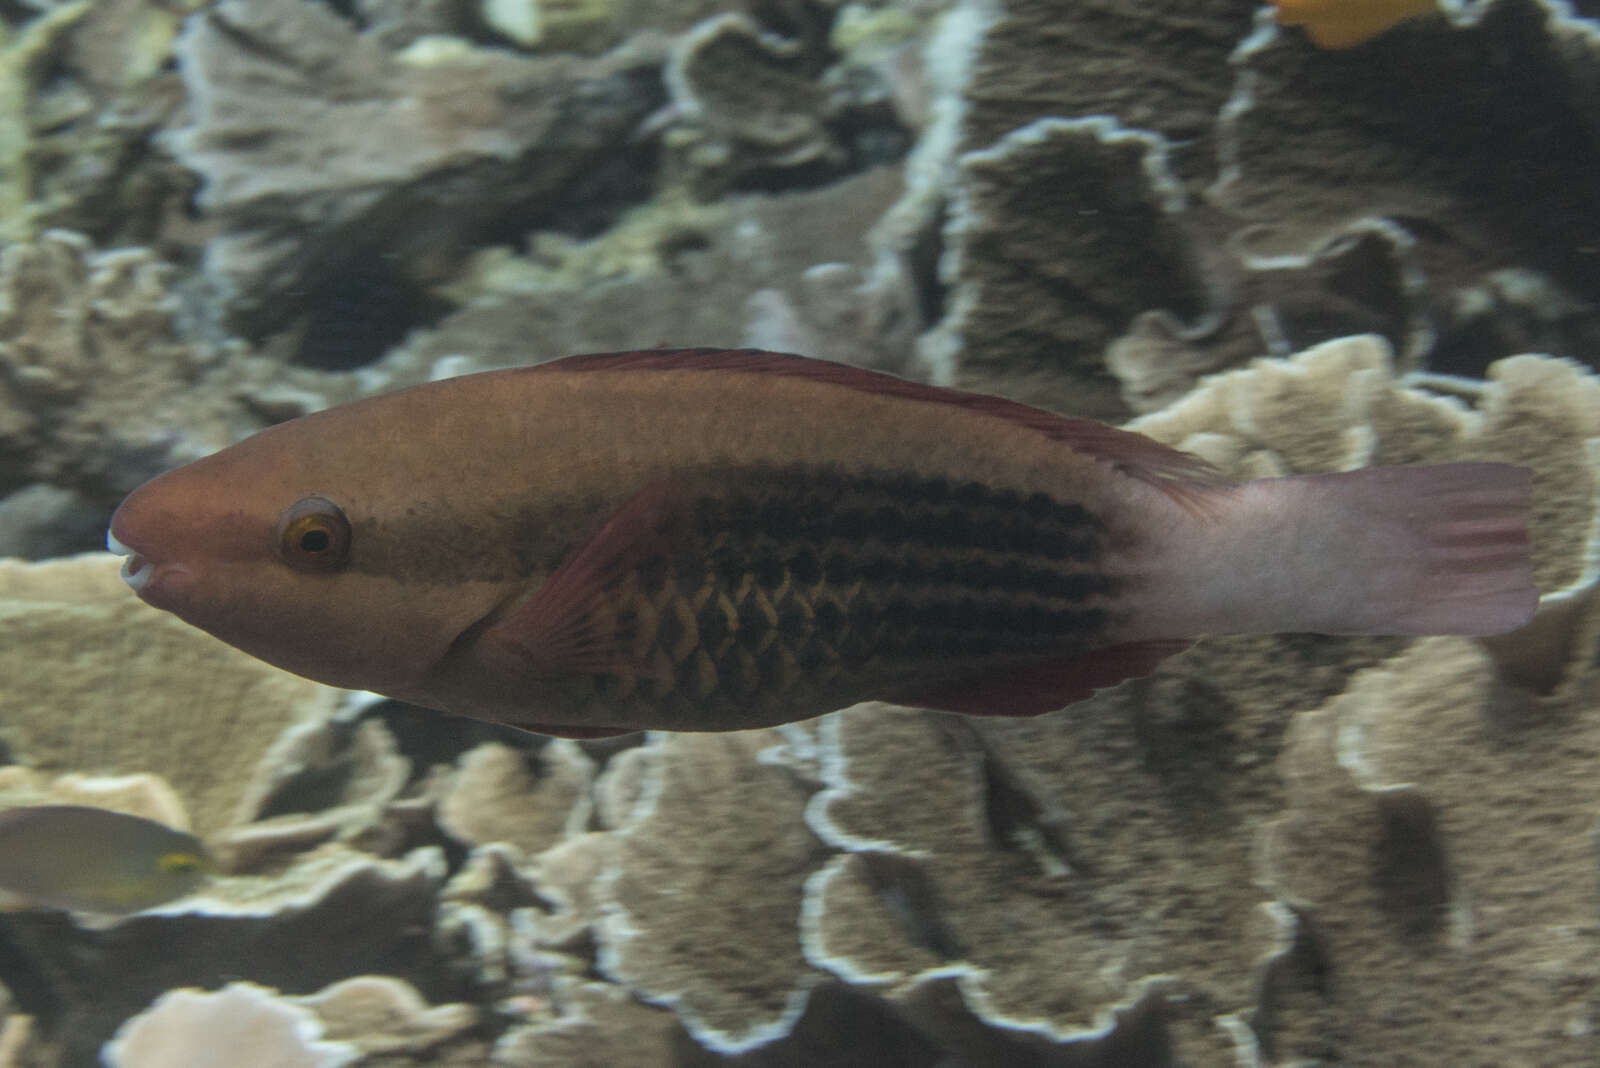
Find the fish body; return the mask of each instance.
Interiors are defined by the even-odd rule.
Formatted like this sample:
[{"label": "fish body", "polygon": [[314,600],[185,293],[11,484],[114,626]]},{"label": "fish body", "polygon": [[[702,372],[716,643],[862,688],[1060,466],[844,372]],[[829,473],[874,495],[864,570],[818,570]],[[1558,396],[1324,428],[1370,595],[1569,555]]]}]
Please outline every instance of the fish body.
[{"label": "fish body", "polygon": [[0,888],[31,905],[115,915],[131,913],[160,905],[196,890],[212,865],[201,843],[192,835],[151,820],[97,807],[70,805],[38,805],[0,811]]},{"label": "fish body", "polygon": [[109,533],[140,596],[254,655],[313,679],[548,733],[585,737],[638,729],[731,730],[806,718],[870,698],[985,714],[1038,714],[1150,669],[1198,635],[1214,631],[1469,632],[1509,629],[1532,613],[1526,534],[1527,472],[1483,463],[1225,485],[1198,460],[1117,428],[821,361],[749,351],[694,350],[578,357],[530,368],[464,376],[346,405],[282,424],[142,486],[120,506]]},{"label": "fish body", "polygon": [[1437,0],[1273,0],[1277,22],[1282,25],[1301,25],[1314,43],[1324,48],[1337,49],[1353,47],[1381,35],[1400,23],[1438,10]]}]

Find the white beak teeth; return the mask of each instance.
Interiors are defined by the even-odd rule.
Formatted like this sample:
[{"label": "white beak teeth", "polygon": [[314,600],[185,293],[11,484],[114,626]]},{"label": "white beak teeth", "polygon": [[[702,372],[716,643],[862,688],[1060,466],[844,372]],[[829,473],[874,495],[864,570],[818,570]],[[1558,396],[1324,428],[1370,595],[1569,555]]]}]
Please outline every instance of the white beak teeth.
[{"label": "white beak teeth", "polygon": [[121,571],[121,577],[136,593],[142,590],[154,573],[155,567],[134,553],[124,561]]},{"label": "white beak teeth", "polygon": [[117,540],[108,529],[106,536],[107,549],[111,552],[125,557],[121,570],[121,577],[136,593],[143,588],[154,574],[155,568],[133,550]]}]

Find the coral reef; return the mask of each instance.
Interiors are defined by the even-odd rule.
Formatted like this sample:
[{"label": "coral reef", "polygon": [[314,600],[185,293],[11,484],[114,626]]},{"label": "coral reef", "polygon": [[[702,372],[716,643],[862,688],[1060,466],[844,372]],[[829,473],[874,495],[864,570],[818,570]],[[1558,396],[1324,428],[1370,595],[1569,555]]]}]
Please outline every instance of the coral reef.
[{"label": "coral reef", "polygon": [[105,1061],[112,1068],[217,1068],[234,1063],[244,1049],[260,1063],[297,1068],[340,1068],[353,1062],[358,1051],[350,1044],[321,1041],[321,1026],[312,1011],[280,1001],[270,991],[251,983],[233,983],[214,994],[178,989],[161,996],[150,1009],[129,1021],[105,1050]]},{"label": "coral reef", "polygon": [[800,818],[806,794],[784,771],[756,763],[755,752],[777,740],[768,731],[719,736],[667,736],[639,755],[647,761],[643,794],[613,834],[617,841],[611,864],[595,888],[603,919],[600,930],[602,967],[647,1000],[671,1006],[693,1035],[711,1050],[732,1053],[760,1045],[789,1031],[805,1005],[805,990],[817,979],[802,957],[795,923],[808,870],[822,851]]},{"label": "coral reef", "polygon": [[294,369],[254,356],[243,343],[195,335],[176,289],[174,266],[146,248],[100,249],[84,234],[50,229],[31,241],[12,242],[0,250],[0,494],[0,554],[44,557],[102,547],[105,516],[123,494],[160,471],[210,452],[275,420],[291,417],[355,395],[354,384],[341,377]]},{"label": "coral reef", "polygon": [[[1572,802],[1597,756],[1582,714],[1599,695],[1593,657],[1600,547],[1600,381],[1572,362],[1525,356],[1495,364],[1487,381],[1394,373],[1394,354],[1370,335],[1220,376],[1137,426],[1243,477],[1466,457],[1516,459],[1535,468],[1537,574],[1550,595],[1529,633],[1485,641],[1263,636],[1208,640],[1149,677],[1040,720],[991,722],[869,704],[789,728],[730,735],[653,736],[636,745],[461,743],[441,770],[409,782],[378,703],[360,702],[280,741],[271,803],[308,821],[360,808],[346,845],[311,845],[340,832],[272,835],[194,897],[98,930],[22,915],[0,927],[38,971],[22,1002],[17,1042],[56,1041],[66,1018],[84,1050],[168,990],[241,974],[325,1021],[311,1042],[348,1042],[365,1051],[424,1050],[433,1063],[540,1065],[611,1063],[931,1063],[1190,1064],[1391,1063],[1394,1049],[1444,1049],[1457,1060],[1581,1061],[1597,982],[1583,888],[1592,883],[1591,812]],[[57,603],[88,603],[111,579],[90,561],[4,571],[13,599],[54,569]],[[119,977],[119,997],[89,1010],[73,999],[88,973]],[[335,1025],[321,998],[358,1002],[357,1022]],[[433,841],[467,852],[449,880]],[[41,1012],[40,982],[74,1009]],[[160,970],[140,958],[155,938],[167,948]],[[273,952],[246,960],[236,954],[269,936]],[[342,979],[357,992],[302,997]],[[344,766],[340,789],[327,789],[327,766]],[[415,936],[395,944],[402,915]]]},{"label": "coral reef", "polygon": [[772,731],[576,742],[517,735],[324,688],[269,669],[135,601],[101,553],[0,570],[0,804],[65,800],[151,815],[202,834],[222,866],[194,895],[115,922],[41,911],[0,912],[0,1065],[239,1064],[249,1042],[298,1064],[883,1068],[1592,1063],[1597,998],[1592,720],[1600,690],[1600,209],[1595,190],[1600,41],[1592,6],[1548,0],[1473,0],[1335,51],[1232,0],[1142,6],[1127,0],[747,0],[103,0],[23,0],[0,14],[0,554],[47,558],[98,547],[110,509],[135,483],[277,421],[429,378],[598,350],[710,344],[788,349],[1118,420],[1243,478],[1460,459],[1509,460],[1532,468],[1538,617],[1522,632],[1486,639],[1209,638],[1148,677],[1035,721],[973,720],[872,704]]},{"label": "coral reef", "polygon": [[[1286,355],[1323,339],[1369,331],[1384,333],[1406,366],[1477,375],[1494,359],[1530,350],[1588,354],[1596,349],[1594,228],[1600,216],[1588,181],[1598,143],[1583,89],[1594,85],[1600,35],[1561,5],[1524,0],[1485,2],[1469,17],[1408,23],[1362,48],[1332,54],[1261,19],[1252,33],[1244,10],[1219,2],[1163,12],[1114,2],[1063,5],[1029,1],[1010,5],[984,33],[963,97],[963,166],[954,183],[943,278],[952,293],[934,350],[965,382],[1085,412],[1149,411],[1177,398],[1202,375],[1261,354]],[[1123,163],[1108,183],[1061,178],[1063,121],[1111,124],[1159,152],[1156,166]],[[1148,204],[1159,197],[1176,207],[1153,229]],[[1112,294],[1096,289],[1113,276],[1125,281]],[[1177,268],[1177,284],[1150,285]]]},{"label": "coral reef", "polygon": [[193,181],[166,156],[148,151],[150,138],[177,114],[183,103],[181,82],[169,69],[170,48],[182,21],[183,7],[154,0],[103,0],[94,3],[59,5],[52,16],[26,28],[30,37],[53,22],[60,25],[48,51],[34,62],[25,117],[30,136],[21,171],[32,185],[33,199],[24,212],[5,216],[16,227],[15,238],[34,236],[49,228],[67,228],[87,234],[106,248],[149,243],[177,234],[183,201]]},{"label": "coral reef", "polygon": [[[1493,357],[1529,350],[1593,351],[1596,338],[1593,255],[1598,216],[1591,186],[1578,178],[1596,159],[1595,128],[1575,87],[1593,82],[1600,42],[1557,8],[1534,0],[1500,0],[1469,26],[1436,20],[1404,26],[1373,43],[1367,63],[1341,64],[1284,35],[1244,46],[1240,62],[1246,75],[1219,133],[1223,155],[1232,162],[1212,192],[1220,204],[1264,227],[1277,254],[1303,250],[1360,217],[1389,219],[1412,244],[1426,295],[1427,361],[1435,369],[1477,373]],[[1287,321],[1288,344],[1302,346],[1319,323]],[[1482,314],[1485,302],[1522,308],[1511,316]],[[1536,85],[1518,75],[1528,69],[1550,69],[1551,78]],[[1523,280],[1509,289],[1495,280],[1514,264]]]},{"label": "coral reef", "polygon": [[[856,239],[900,196],[901,180],[894,170],[883,167],[821,189],[778,198],[754,193],[701,206],[681,198],[665,198],[633,214],[599,238],[579,244],[550,234],[535,244],[529,256],[514,257],[501,250],[481,254],[455,291],[462,307],[367,369],[398,384],[422,381],[439,372],[538,362],[577,352],[649,348],[668,338],[691,337],[726,347],[762,342],[907,373],[911,368],[916,316],[914,299],[896,274],[876,283]],[[806,220],[820,216],[835,220],[834,226],[807,229]]]},{"label": "coral reef", "polygon": [[1429,1056],[1456,1063],[1575,1063],[1593,1055],[1589,1022],[1600,974],[1595,965],[1593,812],[1570,803],[1592,774],[1600,744],[1592,719],[1594,672],[1576,671],[1556,694],[1534,699],[1506,693],[1491,655],[1466,639],[1422,640],[1402,657],[1358,676],[1344,694],[1296,719],[1281,756],[1288,810],[1263,832],[1263,882],[1292,910],[1318,954],[1338,969],[1337,1024],[1298,991],[1285,998],[1263,1038],[1286,1062],[1337,1047],[1340,1063],[1383,1064],[1394,1050],[1429,1049]]},{"label": "coral reef", "polygon": [[490,743],[474,748],[459,759],[452,778],[436,805],[439,826],[454,839],[470,847],[497,842],[513,845],[530,857],[554,845],[566,835],[580,832],[588,823],[591,805],[589,798],[593,772],[592,761],[571,741],[554,739],[540,751],[538,773],[530,771],[524,753],[503,744]]},{"label": "coral reef", "polygon": [[722,184],[731,184],[742,172],[801,167],[840,167],[844,154],[825,121],[828,96],[813,76],[800,42],[775,42],[746,17],[728,14],[709,20],[681,38],[666,69],[666,81],[682,123],[673,147],[691,156],[685,164],[703,173],[700,183],[712,182],[715,173]]},{"label": "coral reef", "polygon": [[0,563],[0,676],[0,733],[10,760],[44,772],[86,771],[101,774],[154,773],[169,782],[186,804],[195,829],[204,835],[255,818],[271,781],[284,773],[277,746],[287,730],[331,716],[338,704],[338,691],[278,672],[124,595],[114,557],[100,554],[35,565]]},{"label": "coral reef", "polygon": [[565,1010],[556,1017],[510,1029],[495,1043],[493,1064],[524,1068],[562,1068],[586,1064],[644,1065],[674,1063],[675,1026],[669,1015],[643,1007],[623,989],[613,984],[564,980],[555,987]]},{"label": "coral reef", "polygon": [[[85,237],[65,231],[49,231],[33,242],[10,243],[0,254],[0,441],[6,458],[0,476],[8,488],[30,483],[53,483],[111,498],[160,470],[221,446],[231,437],[215,403],[185,399],[185,416],[178,422],[169,416],[215,355],[179,337],[173,321],[176,305],[167,285],[172,269],[146,250],[96,251]],[[173,440],[174,421],[189,430],[189,440]]]},{"label": "coral reef", "polygon": [[[190,21],[175,47],[190,97],[190,122],[163,135],[176,158],[205,178],[199,202],[224,228],[206,247],[206,267],[234,327],[254,335],[285,327],[311,300],[336,311],[362,293],[373,299],[383,287],[397,291],[441,280],[469,243],[512,217],[532,218],[567,182],[597,167],[654,105],[647,88],[655,56],[647,42],[595,61],[557,55],[537,60],[470,46],[456,39],[428,37],[395,54],[319,4],[298,0],[217,3]],[[350,363],[326,338],[312,338],[328,362]],[[390,264],[387,274],[371,278],[371,264]],[[338,323],[325,313],[309,329]]]},{"label": "coral reef", "polygon": [[430,1006],[412,985],[392,978],[377,976],[360,976],[334,984],[314,994],[293,999],[295,1003],[311,1009],[323,1021],[325,1038],[350,1044],[367,1054],[403,1054],[432,1057],[432,1063],[440,1063],[433,1051],[475,1026],[478,1014],[472,1007],[460,1004]]},{"label": "coral reef", "polygon": [[428,1057],[431,1064],[470,1063],[436,1055],[439,1048],[473,1026],[477,1015],[468,1005],[429,1006],[412,985],[388,977],[358,976],[305,996],[283,996],[268,988],[246,982],[232,982],[213,993],[186,988],[166,992],[145,1011],[127,1021],[103,1050],[103,1062],[110,1068],[202,1068],[252,1064],[282,1068],[334,1068],[357,1063],[371,1063],[375,1055]]},{"label": "coral reef", "polygon": [[1159,135],[1125,128],[1098,116],[1079,120],[1043,119],[1009,133],[992,147],[960,157],[960,180],[945,230],[952,265],[948,311],[937,332],[961,338],[960,383],[977,386],[1003,380],[1008,394],[1043,406],[1105,416],[1118,411],[1117,384],[1105,370],[1102,350],[1137,314],[1158,307],[1166,317],[1196,322],[1178,333],[1195,332],[1204,317],[1215,314],[1199,258],[1175,219],[1185,209],[1185,195],[1168,162],[1168,142]]},{"label": "coral reef", "polygon": [[[95,1050],[118,1026],[165,991],[181,987],[215,987],[241,975],[282,990],[312,992],[325,985],[368,973],[423,981],[429,979],[426,931],[446,866],[438,849],[423,849],[396,860],[384,860],[339,846],[326,846],[296,858],[292,866],[273,874],[216,877],[199,894],[100,928],[85,928],[54,914],[24,913],[7,923],[4,937],[29,963],[21,1010],[42,1019],[65,1064],[90,1063]],[[235,1053],[227,1043],[197,1045],[191,1052]]]}]

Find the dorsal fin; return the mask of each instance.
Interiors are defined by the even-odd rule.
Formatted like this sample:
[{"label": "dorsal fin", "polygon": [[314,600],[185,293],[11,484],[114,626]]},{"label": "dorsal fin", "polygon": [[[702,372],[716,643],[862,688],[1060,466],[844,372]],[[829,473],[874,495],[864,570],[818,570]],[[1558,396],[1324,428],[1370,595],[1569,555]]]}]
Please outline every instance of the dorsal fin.
[{"label": "dorsal fin", "polygon": [[528,372],[706,371],[773,375],[805,379],[866,392],[981,413],[1022,425],[1109,464],[1124,473],[1159,488],[1189,505],[1195,504],[1197,488],[1227,484],[1227,480],[1207,462],[1144,436],[1092,420],[1072,419],[1003,398],[928,385],[836,362],[751,349],[661,349],[574,356],[527,368]]}]

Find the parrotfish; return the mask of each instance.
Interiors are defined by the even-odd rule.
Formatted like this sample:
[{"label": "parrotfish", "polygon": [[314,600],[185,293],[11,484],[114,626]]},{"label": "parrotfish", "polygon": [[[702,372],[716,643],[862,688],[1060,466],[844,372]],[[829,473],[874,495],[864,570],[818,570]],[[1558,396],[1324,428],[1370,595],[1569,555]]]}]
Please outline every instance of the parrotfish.
[{"label": "parrotfish", "polygon": [[1356,46],[1378,36],[1404,21],[1438,11],[1437,0],[1271,0],[1276,8],[1276,21],[1282,25],[1302,25],[1312,41],[1323,48],[1338,49]]},{"label": "parrotfish", "polygon": [[589,738],[641,729],[730,730],[796,721],[869,699],[982,715],[1038,715],[1150,670],[1203,633],[1301,631],[1347,634],[1489,634],[1522,625],[1536,604],[1528,553],[1529,471],[1493,462],[1394,468],[1229,483],[1198,459],[1131,431],[830,362],[755,351],[688,350],[594,355],[443,380],[321,411],[276,426],[138,487],[113,515],[108,541],[139,597],[274,665],[319,681],[550,734]]},{"label": "parrotfish", "polygon": [[74,805],[37,805],[0,811],[0,889],[18,897],[26,905],[119,915],[155,907],[195,891],[205,879],[213,863],[196,837],[156,821],[106,809]]}]

